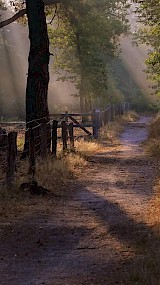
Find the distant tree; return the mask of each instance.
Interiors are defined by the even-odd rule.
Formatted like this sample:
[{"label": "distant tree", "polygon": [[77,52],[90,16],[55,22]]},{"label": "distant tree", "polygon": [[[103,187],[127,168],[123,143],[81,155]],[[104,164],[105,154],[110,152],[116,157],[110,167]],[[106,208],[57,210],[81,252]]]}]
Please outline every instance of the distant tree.
[{"label": "distant tree", "polygon": [[68,1],[58,6],[58,12],[54,20],[54,25],[50,28],[49,33],[51,40],[51,47],[53,47],[55,56],[54,65],[54,71],[60,74],[59,79],[66,80],[71,80],[76,86],[79,92],[81,110],[82,112],[86,111],[89,101],[97,97],[107,97],[108,77],[108,63],[114,56],[118,46],[119,40],[119,36],[127,30],[126,19],[126,1],[120,2],[122,1],[109,1],[103,0],[98,2],[94,0],[89,1]]},{"label": "distant tree", "polygon": [[147,68],[146,72],[147,72],[150,79],[153,80],[154,84],[153,88],[155,89],[155,93],[160,96],[160,1],[158,0],[135,0],[134,2],[138,3],[137,8],[137,12],[139,16],[139,20],[142,24],[140,27],[138,32],[136,38],[138,42],[147,44],[149,47],[148,59],[146,61]]}]

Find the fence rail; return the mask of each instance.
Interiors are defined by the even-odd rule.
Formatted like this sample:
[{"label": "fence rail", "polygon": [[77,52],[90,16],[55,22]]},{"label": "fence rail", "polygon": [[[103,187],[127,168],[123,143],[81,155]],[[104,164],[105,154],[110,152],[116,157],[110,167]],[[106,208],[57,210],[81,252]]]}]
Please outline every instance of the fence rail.
[{"label": "fence rail", "polygon": [[[74,151],[74,141],[75,137],[74,132],[74,128],[80,128],[84,132],[91,138],[98,138],[100,128],[105,126],[111,122],[113,122],[116,116],[120,116],[127,113],[129,110],[129,103],[125,102],[123,104],[113,105],[108,105],[105,110],[101,111],[96,109],[89,113],[69,113],[67,112],[59,114],[50,114],[51,121],[47,123],[43,123],[39,124],[38,120],[36,120],[37,125],[31,128],[28,128],[25,133],[25,146],[23,154],[26,153],[29,158],[29,174],[34,177],[36,165],[36,156],[39,155],[41,156],[42,160],[45,160],[48,152],[52,153],[53,157],[56,157],[57,153],[58,129],[61,128],[62,149],[65,153],[69,146],[70,151]],[[6,182],[8,186],[13,182],[16,167],[17,145],[17,132],[12,132],[6,133],[0,127],[0,150],[7,150],[6,177]],[[84,118],[88,120],[84,122]],[[86,128],[90,128],[89,130]]]}]

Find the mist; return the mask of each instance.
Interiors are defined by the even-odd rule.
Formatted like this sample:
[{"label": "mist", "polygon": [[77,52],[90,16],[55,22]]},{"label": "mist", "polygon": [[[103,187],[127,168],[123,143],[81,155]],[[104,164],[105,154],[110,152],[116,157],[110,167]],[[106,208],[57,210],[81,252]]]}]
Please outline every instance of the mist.
[{"label": "mist", "polygon": [[[27,79],[28,65],[29,44],[28,33],[28,28],[23,26],[16,22],[13,23],[5,27],[0,30],[0,118],[12,117],[13,118],[19,117],[25,119],[25,96]],[[60,106],[76,105],[78,100],[72,96],[76,91],[73,85],[69,82],[60,82],[56,81],[56,76],[53,75],[52,61],[51,59],[50,68],[50,78],[48,94],[49,109],[51,113],[55,112],[55,108],[60,108]],[[5,11],[0,11],[0,22],[12,16],[12,9]]]},{"label": "mist", "polygon": [[128,72],[128,78],[125,79],[129,80],[132,84],[133,81],[135,83],[137,87],[149,100],[154,101],[155,97],[151,95],[153,91],[151,87],[151,82],[148,80],[146,72],[145,73],[146,68],[145,61],[147,57],[149,47],[143,44],[141,44],[137,46],[133,41],[135,32],[136,32],[140,25],[138,21],[138,17],[135,13],[137,5],[133,3],[129,9],[128,12],[128,18],[130,26],[130,35],[126,37],[122,37],[120,42],[121,52],[120,58],[123,64]]},{"label": "mist", "polygon": [[[29,42],[28,35],[28,28],[23,26],[16,22],[15,22],[0,30],[0,117],[14,117],[25,118],[25,94],[27,77],[28,65]],[[132,35],[130,36],[121,38],[121,46],[122,52],[120,57],[121,61],[127,72],[126,81],[135,82],[136,88],[141,90],[142,92],[153,100],[153,96],[149,95],[153,92],[150,88],[150,84],[144,71],[145,67],[144,61],[147,55],[147,46],[141,46],[137,47],[132,45]],[[50,64],[50,78],[48,99],[50,112],[52,113],[62,105],[64,109],[68,105],[78,105],[79,99],[72,96],[76,91],[72,83],[68,82],[57,82],[52,67],[52,61]],[[131,24],[131,32],[134,32],[137,24],[136,17],[133,13],[135,7],[132,6],[128,17]],[[1,11],[1,21],[12,16],[12,10],[8,10],[6,11]],[[133,92],[136,92],[135,87]]]}]

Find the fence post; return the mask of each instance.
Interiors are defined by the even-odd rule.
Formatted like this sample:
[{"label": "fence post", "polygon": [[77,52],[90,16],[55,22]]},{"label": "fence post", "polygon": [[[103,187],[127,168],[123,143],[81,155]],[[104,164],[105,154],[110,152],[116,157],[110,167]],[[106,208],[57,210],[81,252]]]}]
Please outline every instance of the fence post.
[{"label": "fence post", "polygon": [[93,109],[92,114],[92,121],[93,135],[94,138],[98,138],[98,114],[96,110],[97,109]]},{"label": "fence post", "polygon": [[47,137],[47,150],[48,152],[51,151],[51,127],[50,122],[46,124],[47,126],[47,131],[46,129],[47,135],[46,133]]},{"label": "fence post", "polygon": [[114,114],[115,116],[114,111],[114,105],[112,103],[111,108],[111,122],[115,121],[114,120]]},{"label": "fence post", "polygon": [[52,153],[54,157],[56,157],[57,151],[57,133],[58,121],[54,120],[53,119],[52,130]]},{"label": "fence post", "polygon": [[68,120],[68,111],[65,111],[65,121],[67,124]]},{"label": "fence post", "polygon": [[107,109],[108,111],[108,123],[111,122],[111,105],[109,105]]},{"label": "fence post", "polygon": [[73,123],[70,123],[68,127],[70,140],[70,148],[73,152],[74,148],[74,133],[73,129],[74,131],[73,127]]},{"label": "fence post", "polygon": [[29,171],[28,173],[33,176],[31,177],[34,178],[35,172],[35,144],[34,135],[34,131],[31,127],[31,129],[29,129]]},{"label": "fence post", "polygon": [[14,178],[14,175],[16,167],[16,163],[17,147],[17,132],[10,132],[8,135],[8,144],[7,161],[7,165],[6,182],[8,186],[10,186]]},{"label": "fence post", "polygon": [[115,104],[115,116],[119,115],[118,114],[118,104]]},{"label": "fence post", "polygon": [[61,122],[62,132],[62,137],[63,147],[63,151],[66,151],[67,149],[67,125],[65,121],[63,121]]},{"label": "fence post", "polygon": [[102,111],[99,111],[99,129],[102,128],[103,124],[103,116],[102,118],[103,114],[102,116]]},{"label": "fence post", "polygon": [[122,101],[121,106],[121,114],[123,117],[124,113],[124,103]]},{"label": "fence post", "polygon": [[127,114],[130,110],[130,104],[131,103],[127,102]]},{"label": "fence post", "polygon": [[128,103],[124,102],[124,112],[126,116],[127,112],[127,105],[126,104]]},{"label": "fence post", "polygon": [[44,159],[46,158],[47,154],[47,125],[44,123],[42,123],[40,127],[40,141],[41,139],[40,144],[40,150],[41,158]]},{"label": "fence post", "polygon": [[105,110],[104,113],[104,126],[108,125],[107,124],[107,110]]}]

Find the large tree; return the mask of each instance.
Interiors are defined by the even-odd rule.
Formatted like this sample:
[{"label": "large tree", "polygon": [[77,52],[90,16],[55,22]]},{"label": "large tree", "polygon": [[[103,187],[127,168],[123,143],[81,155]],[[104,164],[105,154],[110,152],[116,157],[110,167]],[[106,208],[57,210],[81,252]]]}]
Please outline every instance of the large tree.
[{"label": "large tree", "polygon": [[30,50],[28,59],[29,63],[28,72],[26,94],[26,119],[27,125],[29,121],[37,119],[44,118],[43,121],[47,121],[49,118],[49,113],[48,109],[47,98],[49,78],[48,63],[49,65],[49,42],[47,30],[46,19],[44,11],[44,3],[40,0],[26,0],[26,8],[28,20],[29,32],[30,46]]},{"label": "large tree", "polygon": [[27,127],[35,125],[36,119],[39,122],[47,122],[49,119],[49,115],[47,97],[48,93],[49,73],[48,69],[50,52],[49,54],[49,43],[44,5],[54,4],[60,1],[56,0],[51,0],[53,1],[45,0],[26,0],[26,7],[18,12],[12,17],[0,23],[0,28],[11,23],[15,20],[27,13],[29,32],[30,46],[30,50],[28,60],[29,65],[28,68],[28,72],[26,92],[26,119]]}]

